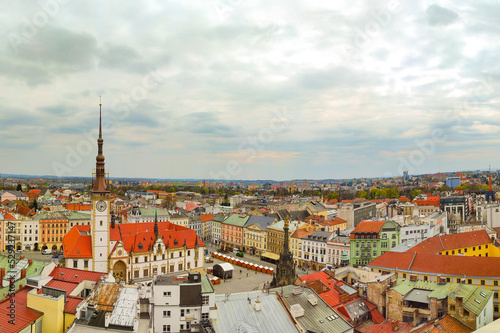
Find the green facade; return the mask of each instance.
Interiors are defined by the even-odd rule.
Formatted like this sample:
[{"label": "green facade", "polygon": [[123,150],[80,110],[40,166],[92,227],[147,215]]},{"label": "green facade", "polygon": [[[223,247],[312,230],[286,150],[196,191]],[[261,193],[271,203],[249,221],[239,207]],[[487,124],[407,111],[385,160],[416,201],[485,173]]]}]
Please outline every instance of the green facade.
[{"label": "green facade", "polygon": [[379,232],[366,233],[351,233],[351,237],[354,234],[354,238],[351,238],[350,242],[350,265],[355,267],[365,265],[387,251],[400,244],[400,226],[395,222],[388,220],[383,225]]}]

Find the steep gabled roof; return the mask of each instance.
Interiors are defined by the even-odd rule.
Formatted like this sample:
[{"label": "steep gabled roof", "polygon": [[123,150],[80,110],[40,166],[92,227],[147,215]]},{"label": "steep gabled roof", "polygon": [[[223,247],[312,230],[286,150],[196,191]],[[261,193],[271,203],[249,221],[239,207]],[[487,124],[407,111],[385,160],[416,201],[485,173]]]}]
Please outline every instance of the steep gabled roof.
[{"label": "steep gabled roof", "polygon": [[92,242],[90,232],[90,225],[76,225],[64,236],[63,240],[64,258],[92,258]]}]

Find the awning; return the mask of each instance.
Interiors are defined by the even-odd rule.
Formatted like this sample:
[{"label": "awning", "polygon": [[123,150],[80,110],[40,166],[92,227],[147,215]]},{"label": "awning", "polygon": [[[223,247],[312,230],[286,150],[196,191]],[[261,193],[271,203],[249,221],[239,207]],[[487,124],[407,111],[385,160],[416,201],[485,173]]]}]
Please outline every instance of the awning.
[{"label": "awning", "polygon": [[272,252],[264,252],[261,256],[261,257],[265,257],[273,260],[278,260],[280,259],[280,255]]}]

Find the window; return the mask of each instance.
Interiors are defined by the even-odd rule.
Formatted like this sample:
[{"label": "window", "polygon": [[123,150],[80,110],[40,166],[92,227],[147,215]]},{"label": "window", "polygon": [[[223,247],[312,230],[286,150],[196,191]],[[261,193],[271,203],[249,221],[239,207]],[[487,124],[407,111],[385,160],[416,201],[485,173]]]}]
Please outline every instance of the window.
[{"label": "window", "polygon": [[428,276],[424,276],[424,281],[428,281]]},{"label": "window", "polygon": [[171,311],[163,311],[163,317],[166,318],[170,318],[171,316]]},{"label": "window", "polygon": [[139,278],[139,270],[135,271],[134,272],[134,278]]},{"label": "window", "polygon": [[146,256],[144,256],[144,262],[147,262],[148,261],[148,257]]},{"label": "window", "polygon": [[481,280],[481,285],[485,286],[483,285],[485,285],[485,280]]},{"label": "window", "polygon": [[170,325],[163,325],[163,331],[166,332],[171,332]]},{"label": "window", "polygon": [[135,257],[135,263],[138,263],[138,257]]},{"label": "window", "polygon": [[455,305],[450,305],[450,311],[455,311]]},{"label": "window", "polygon": [[472,284],[472,279],[468,279],[468,283],[467,281],[468,284]]},{"label": "window", "polygon": [[463,315],[465,316],[469,316],[469,312],[465,309],[463,309]]},{"label": "window", "polygon": [[[209,313],[202,313],[201,318],[203,320],[208,320],[209,318]],[[498,309],[498,306],[497,307]]]},{"label": "window", "polygon": [[88,260],[84,260],[84,268],[88,268]]},{"label": "window", "polygon": [[77,260],[73,260],[73,267],[76,268],[77,266]]},{"label": "window", "polygon": [[495,280],[493,284],[495,285],[493,286],[498,286],[498,280]]},{"label": "window", "polygon": [[144,269],[143,272],[143,276],[146,277],[148,276],[148,269]]},{"label": "window", "polygon": [[164,297],[170,297],[171,296],[171,292],[169,291],[164,291],[163,294]]},{"label": "window", "polygon": [[180,312],[181,317],[184,317],[185,315],[185,309],[181,309],[181,314]]},{"label": "window", "polygon": [[407,274],[405,273],[403,273],[402,276],[404,278],[406,278]]}]

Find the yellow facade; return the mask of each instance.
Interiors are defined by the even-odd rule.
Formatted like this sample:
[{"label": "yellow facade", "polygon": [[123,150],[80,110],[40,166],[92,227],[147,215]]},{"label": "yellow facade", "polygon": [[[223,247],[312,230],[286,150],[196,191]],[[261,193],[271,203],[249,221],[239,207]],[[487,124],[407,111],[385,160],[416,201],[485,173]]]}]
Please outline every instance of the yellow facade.
[{"label": "yellow facade", "polygon": [[490,243],[488,244],[478,245],[476,246],[459,248],[451,250],[443,251],[440,252],[441,255],[455,255],[472,256],[495,257],[500,257],[500,250],[492,244]]},{"label": "yellow facade", "polygon": [[68,325],[64,323],[65,318],[64,309],[64,296],[62,295],[56,298],[41,294],[37,294],[37,289],[34,289],[27,294],[27,307],[37,310],[44,313],[42,324],[42,332],[64,333],[64,326],[68,327]]}]

